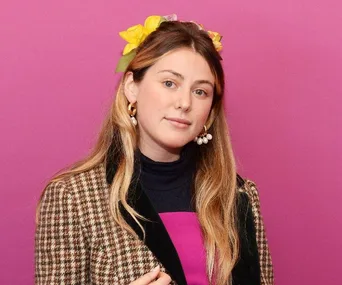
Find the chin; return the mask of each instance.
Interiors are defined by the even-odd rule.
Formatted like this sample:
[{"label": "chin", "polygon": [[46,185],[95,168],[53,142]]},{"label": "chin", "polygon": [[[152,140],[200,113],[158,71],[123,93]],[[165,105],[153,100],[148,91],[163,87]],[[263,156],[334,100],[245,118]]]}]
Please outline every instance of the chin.
[{"label": "chin", "polygon": [[191,141],[192,141],[191,139],[187,140],[184,140],[184,138],[178,140],[174,138],[167,141],[165,139],[162,141],[162,145],[169,149],[180,149],[182,148]]}]

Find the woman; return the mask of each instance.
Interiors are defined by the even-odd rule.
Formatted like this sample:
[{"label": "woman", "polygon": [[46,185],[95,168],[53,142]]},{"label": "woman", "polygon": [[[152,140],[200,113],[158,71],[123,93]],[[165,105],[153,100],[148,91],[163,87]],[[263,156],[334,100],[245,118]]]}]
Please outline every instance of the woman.
[{"label": "woman", "polygon": [[260,213],[258,193],[254,183],[243,179],[237,173],[223,108],[224,75],[218,50],[222,49],[219,33],[205,31],[203,27],[192,22],[180,22],[172,17],[151,16],[145,22],[145,26],[137,25],[119,34],[128,42],[118,66],[124,73],[108,116],[105,121],[97,143],[93,151],[88,157],[56,176],[47,186],[40,200],[36,238],[36,284],[249,284],[273,284],[273,269]]}]

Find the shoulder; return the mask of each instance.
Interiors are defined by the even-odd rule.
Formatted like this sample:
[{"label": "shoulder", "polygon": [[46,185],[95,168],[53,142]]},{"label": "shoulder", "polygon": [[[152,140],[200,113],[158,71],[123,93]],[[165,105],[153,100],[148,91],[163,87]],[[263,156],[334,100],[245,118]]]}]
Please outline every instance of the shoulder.
[{"label": "shoulder", "polygon": [[259,192],[257,186],[255,182],[249,179],[242,178],[239,174],[236,178],[240,181],[237,184],[237,189],[238,193],[236,203],[237,207],[237,211],[238,217],[240,221],[240,224],[248,220],[253,221],[253,227],[256,231],[264,229],[258,229],[262,226],[261,219],[261,214]]},{"label": "shoulder", "polygon": [[[98,227],[106,228],[110,223],[108,219],[109,213],[108,205],[109,197],[109,188],[106,183],[104,165],[98,165],[93,168],[82,172],[76,173],[63,177],[58,180],[51,180],[45,189],[38,204],[36,220],[39,229],[48,228],[52,231],[53,224],[61,228],[66,227],[68,231],[73,232],[79,228],[82,228],[82,231],[90,233],[94,221],[98,221]],[[102,231],[95,229],[95,233]]]},{"label": "shoulder", "polygon": [[88,208],[95,208],[107,202],[109,193],[105,178],[105,171],[103,165],[99,164],[91,169],[77,173],[73,173],[64,177],[50,181],[45,188],[41,196],[38,207],[39,216],[45,214],[52,209],[65,212],[68,211],[72,211],[80,213],[84,212]]},{"label": "shoulder", "polygon": [[259,207],[260,207],[258,190],[256,185],[254,181],[244,178],[237,174],[237,184],[236,188],[237,190],[236,207],[239,220],[245,220],[247,215],[253,220],[255,220]]},{"label": "shoulder", "polygon": [[58,191],[62,191],[71,196],[75,196],[76,197],[84,195],[89,195],[90,193],[95,191],[106,186],[105,174],[105,170],[103,164],[100,164],[92,168],[84,171],[69,174],[57,180],[51,180],[47,185],[45,189],[44,195],[46,195],[50,192]]},{"label": "shoulder", "polygon": [[248,199],[249,203],[254,207],[260,207],[260,203],[259,192],[257,186],[255,182],[251,180],[246,178],[242,178],[241,176],[237,174],[237,189],[240,194],[239,196],[243,196]]}]

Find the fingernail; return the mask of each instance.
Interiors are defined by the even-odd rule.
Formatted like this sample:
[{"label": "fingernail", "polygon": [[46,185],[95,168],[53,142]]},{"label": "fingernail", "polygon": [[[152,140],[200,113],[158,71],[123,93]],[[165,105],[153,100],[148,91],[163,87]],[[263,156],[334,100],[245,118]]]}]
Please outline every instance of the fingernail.
[{"label": "fingernail", "polygon": [[152,269],[151,272],[155,272],[159,270],[160,268],[159,264],[158,266]]}]

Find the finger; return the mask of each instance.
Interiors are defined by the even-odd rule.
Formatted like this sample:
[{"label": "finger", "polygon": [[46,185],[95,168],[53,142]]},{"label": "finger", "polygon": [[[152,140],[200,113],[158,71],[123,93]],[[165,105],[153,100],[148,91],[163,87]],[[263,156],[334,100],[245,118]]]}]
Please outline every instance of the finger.
[{"label": "finger", "polygon": [[158,279],[155,281],[150,283],[149,285],[166,285],[170,284],[171,280],[172,281],[171,277],[167,274],[163,272],[160,272],[158,276]]},{"label": "finger", "polygon": [[157,266],[149,272],[145,274],[136,280],[129,284],[132,285],[145,285],[149,284],[158,277],[158,275],[160,272],[160,266]]}]

